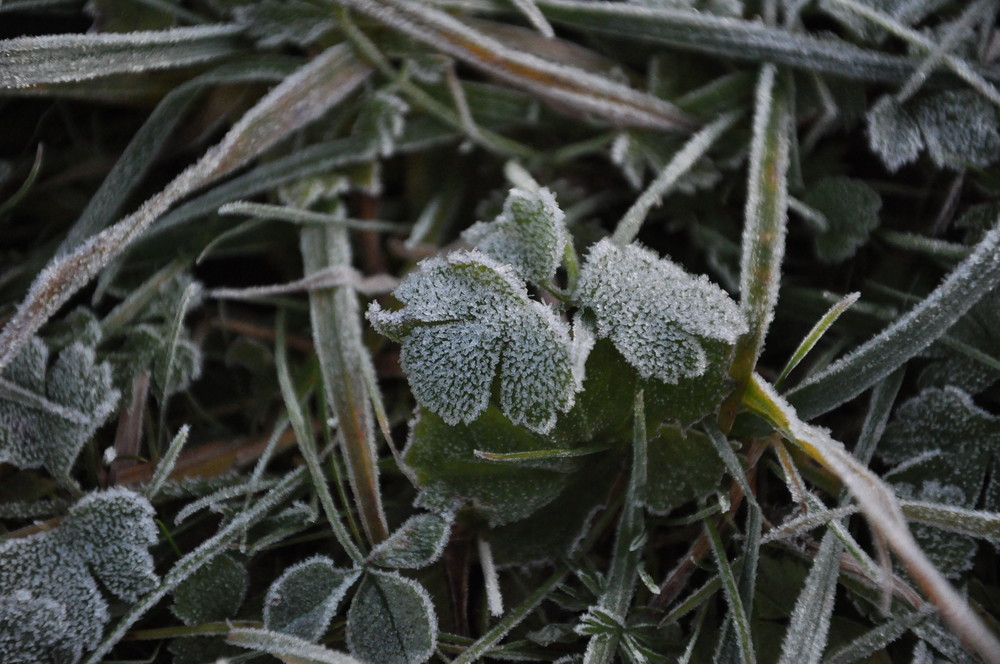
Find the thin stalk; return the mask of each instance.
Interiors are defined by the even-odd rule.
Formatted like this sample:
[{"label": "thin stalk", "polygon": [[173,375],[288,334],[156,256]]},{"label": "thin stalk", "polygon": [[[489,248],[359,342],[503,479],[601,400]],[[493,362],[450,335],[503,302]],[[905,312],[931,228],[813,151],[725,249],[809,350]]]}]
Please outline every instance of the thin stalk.
[{"label": "thin stalk", "polygon": [[[388,530],[379,489],[374,417],[365,378],[367,372],[373,372],[369,365],[371,361],[362,339],[361,315],[356,293],[349,285],[310,291],[310,306],[313,334],[327,402],[339,423],[339,436],[342,442],[348,477],[369,543],[374,545],[387,538]],[[306,276],[328,268],[351,266],[351,251],[347,228],[339,227],[304,227],[301,234],[301,248]]]}]

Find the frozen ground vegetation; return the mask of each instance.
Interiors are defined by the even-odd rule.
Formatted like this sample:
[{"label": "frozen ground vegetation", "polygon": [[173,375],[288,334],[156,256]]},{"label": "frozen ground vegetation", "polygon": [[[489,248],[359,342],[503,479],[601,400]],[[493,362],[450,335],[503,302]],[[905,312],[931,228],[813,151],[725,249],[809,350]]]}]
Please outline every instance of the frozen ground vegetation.
[{"label": "frozen ground vegetation", "polygon": [[1000,664],[1000,2],[980,0],[0,0],[0,560],[0,663],[9,664],[280,662],[291,664],[555,663],[562,664]]}]

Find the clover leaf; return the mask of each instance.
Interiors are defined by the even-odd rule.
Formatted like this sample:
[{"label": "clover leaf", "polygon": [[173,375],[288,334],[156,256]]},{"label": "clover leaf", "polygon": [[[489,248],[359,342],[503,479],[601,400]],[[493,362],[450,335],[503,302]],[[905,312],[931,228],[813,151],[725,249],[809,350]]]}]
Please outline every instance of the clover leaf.
[{"label": "clover leaf", "polygon": [[711,283],[705,276],[693,277],[678,266],[637,245],[619,247],[606,238],[593,246],[581,273],[576,298],[594,314],[597,336],[609,338],[628,363],[635,367],[642,378],[654,378],[669,384],[705,374],[710,366],[717,366],[725,361],[729,348],[746,329],[746,322],[738,307],[721,288]]},{"label": "clover leaf", "polygon": [[554,275],[561,262],[568,238],[564,222],[565,216],[551,191],[545,187],[535,191],[515,188],[510,191],[500,214],[491,222],[477,222],[463,233],[463,238],[487,255],[501,263],[510,265],[520,275],[533,283],[544,283]]},{"label": "clover leaf", "polygon": [[479,417],[488,406],[494,376],[500,368],[500,403],[505,415],[514,423],[540,433],[551,431],[558,413],[568,411],[581,384],[568,325],[548,307],[529,298],[526,287],[511,268],[476,250],[457,252],[423,261],[418,271],[408,276],[395,291],[395,296],[406,305],[398,311],[388,311],[373,302],[367,316],[377,331],[402,343],[401,359],[417,401],[450,424],[469,423]]}]

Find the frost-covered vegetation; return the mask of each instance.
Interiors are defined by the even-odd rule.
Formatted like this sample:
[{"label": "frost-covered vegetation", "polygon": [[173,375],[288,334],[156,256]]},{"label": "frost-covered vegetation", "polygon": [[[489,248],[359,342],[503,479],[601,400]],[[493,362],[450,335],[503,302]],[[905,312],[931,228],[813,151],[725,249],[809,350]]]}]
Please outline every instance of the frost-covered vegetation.
[{"label": "frost-covered vegetation", "polygon": [[273,661],[348,664],[450,662],[888,664],[1000,662],[1000,36],[997,0],[3,0],[0,8],[0,499],[0,663]]}]

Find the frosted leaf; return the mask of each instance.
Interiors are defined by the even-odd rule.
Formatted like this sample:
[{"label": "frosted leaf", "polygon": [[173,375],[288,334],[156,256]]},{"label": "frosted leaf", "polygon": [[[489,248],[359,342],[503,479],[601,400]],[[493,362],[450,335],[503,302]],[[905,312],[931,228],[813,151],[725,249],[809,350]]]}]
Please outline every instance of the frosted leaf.
[{"label": "frosted leaf", "polygon": [[924,145],[919,126],[913,115],[904,108],[890,96],[883,96],[867,114],[869,147],[879,156],[890,171],[894,172],[904,165],[913,162],[918,156]]},{"label": "frosted leaf", "polygon": [[[76,662],[82,651],[96,646],[109,619],[108,606],[100,590],[101,586],[125,601],[133,601],[159,583],[148,548],[157,540],[152,507],[144,497],[123,488],[87,495],[75,505],[57,528],[27,537],[0,541],[0,596],[13,597],[22,616],[32,620],[42,615],[63,617],[38,635],[45,641],[31,640],[8,643],[0,636],[0,661],[18,661],[42,648],[54,648],[60,656],[40,661]],[[48,637],[57,631],[63,636],[58,643],[53,644]]]},{"label": "frosted leaf", "polygon": [[[1000,419],[979,408],[968,394],[955,387],[928,388],[899,407],[879,446],[879,453],[888,463],[896,465],[905,464],[904,469],[891,472],[893,483],[911,485],[918,496],[933,484],[954,487],[961,491],[960,507],[975,507],[996,511],[1000,506],[1000,479],[998,471],[1000,452]],[[983,505],[977,504],[983,494]]]},{"label": "frosted leaf", "polygon": [[947,90],[921,100],[916,112],[917,119],[929,154],[938,166],[959,170],[969,166],[984,168],[1000,159],[1000,118],[995,107],[986,99],[973,90]]},{"label": "frosted leaf", "polygon": [[79,307],[59,321],[52,322],[46,329],[45,340],[50,349],[60,349],[78,342],[86,346],[94,347],[101,341],[102,335],[100,321],[89,308]]},{"label": "frosted leaf", "polygon": [[397,95],[386,90],[380,90],[368,98],[360,113],[352,131],[352,135],[365,137],[373,143],[378,153],[383,157],[389,157],[394,153],[396,141],[403,133],[405,117],[410,107]]},{"label": "frosted leaf", "polygon": [[264,623],[266,628],[292,635],[311,641],[317,641],[325,632],[345,594],[360,576],[360,570],[337,568],[329,557],[315,556],[289,568],[270,586],[264,601]]},{"label": "frosted leaf", "polygon": [[79,344],[74,344],[63,350],[46,374],[48,350],[44,342],[35,337],[3,373],[3,378],[28,394],[16,400],[0,395],[0,462],[10,463],[21,468],[44,468],[55,477],[69,483],[69,473],[83,445],[113,412],[120,393],[113,388],[111,370],[109,364],[96,362],[93,349]]},{"label": "frosted leaf", "polygon": [[214,558],[179,584],[173,593],[173,604],[170,610],[187,625],[216,621],[221,621],[233,618],[243,602],[248,586],[249,579],[245,566],[229,555],[223,554]]},{"label": "frosted leaf", "polygon": [[47,663],[58,664],[77,659],[80,653],[71,640],[71,635],[66,617],[66,606],[47,597],[35,598],[28,590],[18,590],[9,595],[0,595],[0,660],[8,664],[38,664]]},{"label": "frosted leaf", "polygon": [[[114,364],[116,380],[121,387],[130,385],[133,376],[140,371],[151,370],[154,381],[160,391],[164,388],[171,337],[170,331],[162,326],[143,324],[128,329],[126,340],[119,350],[108,355],[108,359]],[[169,380],[166,390],[168,396],[185,389],[201,375],[202,352],[182,327],[174,351]]]},{"label": "frosted leaf", "polygon": [[438,628],[435,612],[427,591],[418,583],[394,573],[370,572],[365,577],[352,602],[347,619],[347,641],[351,654],[368,664],[420,664],[430,659],[436,645]]},{"label": "frosted leaf", "polygon": [[536,283],[543,283],[551,279],[561,262],[568,238],[565,226],[565,216],[551,191],[545,187],[535,191],[516,188],[510,190],[500,214],[491,222],[477,222],[463,233],[463,238],[484,253],[498,262],[509,265],[526,280]]},{"label": "frosted leaf", "polygon": [[620,248],[606,239],[593,246],[582,269],[577,294],[580,302],[594,313],[598,337],[609,337],[617,349],[644,379],[653,377],[668,384],[704,374],[712,361],[703,342],[721,342],[731,346],[746,329],[746,323],[738,307],[724,291],[703,276],[693,277],[678,266],[637,245]]},{"label": "frosted leaf", "polygon": [[370,554],[367,562],[381,567],[414,569],[424,567],[436,561],[442,554],[450,533],[453,515],[447,514],[422,514],[411,517],[385,540],[377,545]]},{"label": "frosted leaf", "polygon": [[[973,538],[920,523],[911,523],[910,528],[915,538],[932,563],[948,578],[956,579],[972,568],[974,556],[978,548],[978,544]],[[934,480],[929,480],[918,488],[904,483],[894,483],[893,488],[900,498],[939,504],[943,506],[960,505],[966,503],[963,491],[958,487],[944,485]],[[962,516],[956,513],[954,521],[959,522]]]},{"label": "frosted leaf", "polygon": [[816,237],[815,242],[818,256],[825,262],[836,263],[853,257],[858,248],[866,243],[870,234],[879,225],[879,211],[883,202],[876,191],[862,181],[840,176],[822,178],[809,187],[803,198],[804,203],[823,215],[827,223],[827,229]]},{"label": "frosted leaf", "polygon": [[648,469],[646,506],[654,514],[666,515],[687,501],[704,499],[718,489],[722,480],[723,468],[711,443],[705,436],[694,431],[686,431],[678,427],[662,427],[655,438],[648,442]]},{"label": "frosted leaf", "polygon": [[621,132],[615,138],[611,146],[610,153],[611,160],[621,171],[626,180],[633,189],[638,190],[643,186],[646,167],[646,159],[638,142],[632,134],[627,132]]},{"label": "frosted leaf", "polygon": [[548,307],[530,299],[524,286],[511,269],[474,250],[426,260],[395,290],[395,296],[406,305],[398,311],[384,311],[377,302],[371,305],[367,316],[377,331],[402,342],[401,360],[417,401],[442,417],[448,424],[469,423],[481,415],[489,401],[494,375],[499,365],[501,377],[501,403],[511,421],[543,434],[553,428],[558,414],[571,408],[579,384],[568,325],[556,317]]},{"label": "frosted leaf", "polygon": [[[919,383],[921,387],[941,387],[951,385],[974,395],[981,392],[1000,379],[1000,370],[985,365],[949,347],[934,347],[930,355],[935,356],[939,355],[943,358],[927,366],[920,374]],[[949,337],[974,348],[991,357],[996,357],[1000,343],[1000,290],[995,289],[986,295],[947,332]]]}]

